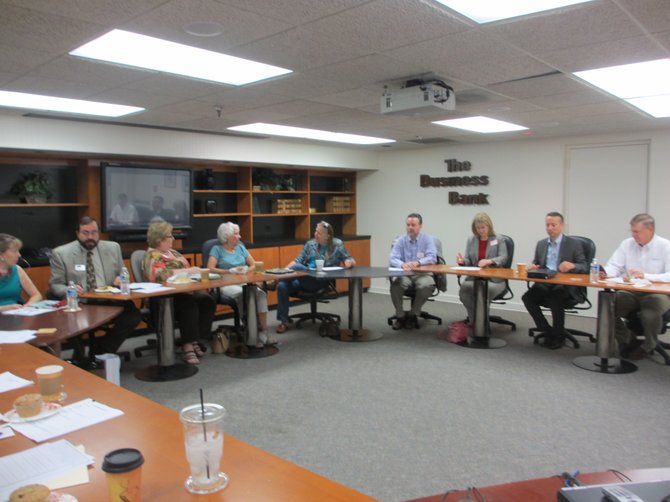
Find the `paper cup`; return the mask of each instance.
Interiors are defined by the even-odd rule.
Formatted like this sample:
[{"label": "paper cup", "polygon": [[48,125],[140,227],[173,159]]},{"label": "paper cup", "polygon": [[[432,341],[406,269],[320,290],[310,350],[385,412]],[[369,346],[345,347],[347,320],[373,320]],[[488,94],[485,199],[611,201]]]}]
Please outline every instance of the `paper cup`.
[{"label": "paper cup", "polygon": [[57,365],[51,365],[38,368],[35,371],[40,389],[40,393],[44,401],[51,402],[61,401],[65,398],[65,394],[62,390],[63,386],[62,382],[63,366]]},{"label": "paper cup", "polygon": [[140,451],[132,448],[125,448],[109,452],[104,458],[102,469],[106,474],[110,502],[141,502],[141,476],[144,459]]}]

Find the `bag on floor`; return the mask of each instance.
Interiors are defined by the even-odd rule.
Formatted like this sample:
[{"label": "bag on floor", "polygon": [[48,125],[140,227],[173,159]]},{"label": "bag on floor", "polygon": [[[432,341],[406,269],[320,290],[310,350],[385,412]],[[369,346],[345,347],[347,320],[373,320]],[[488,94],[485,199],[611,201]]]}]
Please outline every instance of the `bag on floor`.
[{"label": "bag on floor", "polygon": [[216,354],[221,354],[226,353],[230,345],[230,328],[222,326],[220,326],[214,334],[212,340],[212,352]]},{"label": "bag on floor", "polygon": [[470,329],[469,325],[464,321],[458,321],[450,324],[448,328],[447,337],[447,342],[458,344],[467,341],[469,335]]},{"label": "bag on floor", "polygon": [[319,329],[319,336],[325,337],[338,338],[340,335],[340,329],[338,323],[332,320],[326,319],[321,322]]}]

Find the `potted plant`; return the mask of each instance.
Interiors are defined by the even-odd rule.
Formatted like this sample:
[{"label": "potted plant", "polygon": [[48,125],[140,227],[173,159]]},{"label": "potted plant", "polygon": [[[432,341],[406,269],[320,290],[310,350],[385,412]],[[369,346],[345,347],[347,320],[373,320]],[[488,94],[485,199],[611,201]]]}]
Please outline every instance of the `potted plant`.
[{"label": "potted plant", "polygon": [[23,176],[11,186],[11,193],[15,194],[24,199],[26,203],[45,203],[52,195],[52,191],[49,176],[44,172],[34,172],[21,175]]}]

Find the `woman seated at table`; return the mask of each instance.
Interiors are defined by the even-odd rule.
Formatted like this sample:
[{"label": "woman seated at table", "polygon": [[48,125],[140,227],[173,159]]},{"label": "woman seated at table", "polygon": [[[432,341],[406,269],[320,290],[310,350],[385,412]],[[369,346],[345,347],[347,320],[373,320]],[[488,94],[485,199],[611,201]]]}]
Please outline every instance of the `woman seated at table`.
[{"label": "woman seated at table", "polygon": [[[199,357],[204,356],[203,349],[198,340],[211,337],[211,329],[216,305],[214,299],[205,291],[190,292],[172,295],[174,308],[174,316],[179,327],[182,343],[182,359],[189,364],[199,364]],[[149,247],[144,258],[143,269],[145,279],[151,282],[164,282],[174,275],[200,273],[200,269],[196,267],[191,267],[188,261],[177,251],[172,248],[174,240],[172,233],[173,226],[166,222],[158,222],[150,225],[147,232],[147,240]]]},{"label": "woman seated at table", "polygon": [[[334,237],[334,231],[332,225],[322,220],[316,226],[314,238],[308,241],[298,257],[285,267],[295,270],[306,270],[316,267],[316,260],[324,260],[324,267],[337,266],[342,266],[349,269],[355,265],[355,261],[349,254],[341,240]],[[276,329],[276,333],[284,333],[289,329],[292,323],[289,317],[289,297],[300,290],[316,292],[324,287],[329,279],[319,279],[309,276],[280,281],[277,286],[278,299],[277,312],[277,319],[280,323]]]},{"label": "woman seated at table", "polygon": [[[217,236],[221,244],[212,247],[207,263],[207,268],[218,273],[235,273],[233,268],[245,266],[252,272],[255,268],[255,261],[241,240],[239,225],[229,222],[225,222],[220,225],[217,231]],[[259,334],[259,341],[263,344],[269,343],[267,332],[267,318],[268,306],[266,292],[254,285],[248,285],[253,288],[256,298],[258,314]],[[232,285],[219,288],[222,294],[234,299],[237,303],[240,314],[244,311],[243,290],[243,285]]]},{"label": "woman seated at table", "polygon": [[[21,267],[17,265],[19,258],[21,257],[20,250],[22,246],[22,242],[14,236],[8,234],[0,233],[0,311],[12,310],[33,304],[41,300],[42,296],[28,275]],[[22,293],[28,296],[28,300],[24,302]]]},{"label": "woman seated at table", "polygon": [[[467,240],[465,256],[459,253],[456,258],[457,264],[463,266],[477,266],[481,268],[492,267],[500,267],[504,265],[508,258],[507,248],[505,242],[497,239],[492,221],[487,213],[477,213],[473,219],[471,227],[473,235]],[[461,285],[459,295],[461,300],[467,311],[469,323],[474,321],[474,282],[472,277],[466,277]],[[503,279],[490,279],[488,287],[487,309],[491,300],[503,292],[507,286]]]}]

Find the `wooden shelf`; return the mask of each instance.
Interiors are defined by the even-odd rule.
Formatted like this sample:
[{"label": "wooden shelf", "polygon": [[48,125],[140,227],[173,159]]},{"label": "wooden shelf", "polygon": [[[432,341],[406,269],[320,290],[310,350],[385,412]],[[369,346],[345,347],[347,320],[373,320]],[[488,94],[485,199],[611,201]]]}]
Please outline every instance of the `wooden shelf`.
[{"label": "wooden shelf", "polygon": [[283,195],[288,194],[296,194],[298,195],[310,193],[307,191],[299,191],[277,190],[255,190],[252,192],[254,195],[259,194],[263,194],[270,195],[279,194]]},{"label": "wooden shelf", "polygon": [[85,203],[46,203],[38,204],[16,203],[0,203],[0,207],[86,207],[89,205]]},{"label": "wooden shelf", "polygon": [[310,215],[348,215],[355,214],[355,211],[351,210],[353,211],[332,212],[318,212],[310,213]]},{"label": "wooden shelf", "polygon": [[217,213],[195,214],[191,215],[195,218],[204,218],[219,217],[242,216],[250,216],[250,213],[241,213],[232,212],[228,213]]},{"label": "wooden shelf", "polygon": [[284,213],[280,214],[276,213],[254,213],[253,217],[287,217],[302,216],[306,216],[310,214],[308,213],[301,212],[299,213]]},{"label": "wooden shelf", "polygon": [[213,189],[215,190],[193,190],[194,195],[195,194],[223,194],[227,193],[234,194],[248,193],[248,190],[219,190]]},{"label": "wooden shelf", "polygon": [[351,196],[355,195],[355,192],[347,191],[311,191],[310,193],[313,195],[351,195]]}]

